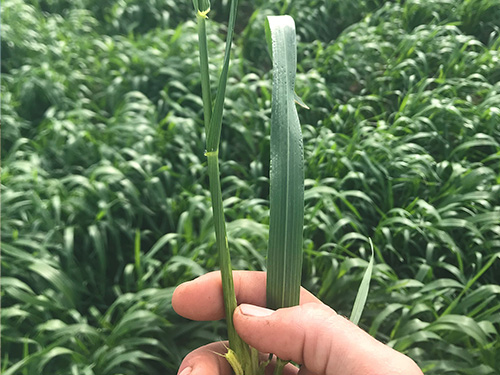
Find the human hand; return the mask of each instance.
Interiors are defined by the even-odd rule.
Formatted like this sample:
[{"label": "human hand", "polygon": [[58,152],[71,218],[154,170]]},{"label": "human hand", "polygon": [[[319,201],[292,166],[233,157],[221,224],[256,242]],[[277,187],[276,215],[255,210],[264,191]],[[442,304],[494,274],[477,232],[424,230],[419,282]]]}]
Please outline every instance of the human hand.
[{"label": "human hand", "polygon": [[[234,326],[240,337],[251,346],[263,353],[272,353],[284,360],[290,360],[302,365],[300,370],[291,364],[285,365],[284,374],[367,375],[422,375],[422,372],[410,358],[383,344],[321,302],[308,291],[301,287],[300,306],[279,309],[275,311],[264,308],[266,297],[266,276],[265,272],[235,271],[233,274],[236,297],[239,305],[233,315]],[[224,307],[220,272],[212,272],[179,286],[174,293],[172,301],[174,310],[180,315],[193,320],[217,320],[224,317]],[[231,369],[225,358],[215,353],[225,354],[226,350],[224,342],[210,344],[197,349],[186,356],[179,369],[179,375],[200,375],[204,374],[231,375]]]}]

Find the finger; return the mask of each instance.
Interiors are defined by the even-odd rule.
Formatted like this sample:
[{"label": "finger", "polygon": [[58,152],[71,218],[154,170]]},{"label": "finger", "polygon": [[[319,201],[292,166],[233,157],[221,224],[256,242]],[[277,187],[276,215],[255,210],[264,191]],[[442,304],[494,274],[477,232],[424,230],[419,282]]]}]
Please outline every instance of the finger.
[{"label": "finger", "polygon": [[213,343],[200,347],[187,355],[182,362],[177,375],[202,375],[206,374],[221,375],[232,375],[232,370],[230,366],[223,356],[226,352],[227,342],[216,342],[218,343]]},{"label": "finger", "polygon": [[[202,375],[206,374],[217,375],[230,375],[233,373],[231,368],[227,361],[223,356],[227,351],[228,341],[222,342],[212,343],[199,348],[190,353],[184,358],[178,371],[178,375]],[[299,369],[291,364],[287,364],[283,371],[283,375],[297,375]],[[275,363],[274,357],[273,360],[266,369],[266,375],[272,375],[274,371]],[[260,362],[265,362],[268,358],[268,354],[260,354]]]},{"label": "finger", "polygon": [[[290,363],[287,363],[283,369],[283,375],[298,375],[299,373],[299,368]],[[273,365],[267,367],[266,370],[266,375],[273,375],[274,373],[274,367],[275,359],[273,362]]]},{"label": "finger", "polygon": [[[209,273],[189,282],[182,284],[176,288],[173,295],[172,304],[175,311],[180,315],[193,320],[217,320],[224,317],[224,306],[220,271]],[[257,271],[234,271],[233,274],[235,292],[238,303],[246,303],[261,306],[265,306],[266,302],[266,273]],[[300,303],[321,303],[316,297],[306,290],[301,287]]]},{"label": "finger", "polygon": [[304,366],[302,366],[299,371],[297,375],[318,375],[320,374],[316,374],[310,371]]},{"label": "finger", "polygon": [[273,353],[283,360],[290,360],[305,365],[305,373],[320,374],[340,374],[347,375],[375,373],[390,375],[421,375],[422,373],[411,359],[381,343],[352,323],[336,313],[326,305],[318,304],[309,304],[281,309],[275,311],[251,305],[244,304],[238,307],[235,312],[233,321],[237,332],[243,340],[260,351]]}]

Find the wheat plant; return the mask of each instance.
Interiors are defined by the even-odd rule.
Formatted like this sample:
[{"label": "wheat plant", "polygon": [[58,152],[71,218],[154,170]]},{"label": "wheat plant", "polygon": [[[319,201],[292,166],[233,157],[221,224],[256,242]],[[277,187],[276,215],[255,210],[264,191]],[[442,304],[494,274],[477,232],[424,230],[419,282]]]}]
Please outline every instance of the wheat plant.
[{"label": "wheat plant", "polygon": [[[311,108],[298,111],[304,142],[304,215],[302,285],[340,313],[348,317],[371,256],[369,238],[373,239],[374,261],[369,293],[359,325],[378,339],[409,355],[429,374],[499,374],[500,290],[499,285],[500,147],[500,5],[497,0],[327,1],[296,0],[285,2],[240,0],[228,77],[219,152],[220,184],[232,263],[236,269],[265,270],[269,233],[269,178],[272,95],[272,63],[265,48],[265,21],[268,15],[289,14],[295,21],[297,37],[296,91]],[[197,29],[191,1],[157,0],[6,0],[2,2],[1,139],[2,260],[1,297],[2,344],[1,373],[16,375],[175,373],[187,352],[228,335],[223,322],[189,322],[175,315],[170,303],[173,287],[218,268],[208,177]],[[213,2],[206,27],[212,94],[223,62],[230,1]]]}]

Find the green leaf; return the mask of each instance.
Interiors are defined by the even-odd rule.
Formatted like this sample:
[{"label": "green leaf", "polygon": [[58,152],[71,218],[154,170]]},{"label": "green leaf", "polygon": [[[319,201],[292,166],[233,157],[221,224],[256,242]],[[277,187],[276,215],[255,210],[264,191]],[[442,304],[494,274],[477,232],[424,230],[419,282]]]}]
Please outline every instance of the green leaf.
[{"label": "green leaf", "polygon": [[371,257],[367,268],[363,276],[353,307],[351,314],[350,319],[354,324],[358,324],[365,306],[367,298],[370,285],[370,282],[373,270],[374,262],[374,255],[373,244],[370,238]]},{"label": "green leaf", "polygon": [[53,285],[55,289],[61,292],[65,297],[69,307],[74,307],[75,302],[76,298],[76,289],[70,278],[64,273],[60,270],[55,268],[41,260],[34,260],[33,263],[28,266],[28,269],[34,272],[46,280]]},{"label": "green leaf", "polygon": [[456,307],[459,303],[461,299],[465,294],[480,277],[491,267],[496,260],[500,258],[500,253],[495,253],[489,260],[479,271],[476,275],[469,280],[467,284],[461,292],[453,301],[442,314],[441,317],[451,313]]},{"label": "green leaf", "polygon": [[290,16],[269,16],[266,23],[267,41],[271,40],[273,63],[273,82],[271,128],[271,161],[270,184],[270,228],[268,254],[267,285],[267,305],[271,308],[287,307],[299,304],[302,260],[304,209],[304,182],[302,134],[295,104],[296,46],[295,24]]},{"label": "green leaf", "polygon": [[223,111],[229,66],[231,48],[238,4],[238,0],[232,0],[231,3],[230,14],[227,33],[225,51],[223,66],[219,80],[216,97],[208,130],[207,139],[207,151],[209,152],[218,151],[218,146],[219,146],[222,123]]},{"label": "green leaf", "polygon": [[462,315],[454,315],[450,314],[441,317],[429,325],[428,330],[433,332],[437,332],[443,334],[443,332],[455,332],[459,334],[466,340],[466,336],[475,339],[478,345],[483,347],[487,345],[488,341],[487,335],[478,323],[470,317]]},{"label": "green leaf", "polygon": [[306,109],[310,109],[298,95],[294,92],[294,99],[295,103],[299,104],[302,107]]},{"label": "green leaf", "polygon": [[142,290],[142,283],[143,271],[141,263],[141,234],[139,229],[136,229],[135,236],[134,246],[135,264],[135,268],[137,276],[138,284],[138,288]]},{"label": "green leaf", "polygon": [[[198,30],[198,39],[200,58],[200,69],[201,77],[202,95],[204,114],[205,131],[208,133],[212,112],[212,102],[209,71],[208,62],[208,46],[206,30],[206,19],[202,16],[197,16]],[[195,9],[197,8],[197,4],[195,4]],[[204,13],[198,13],[199,15]]]}]

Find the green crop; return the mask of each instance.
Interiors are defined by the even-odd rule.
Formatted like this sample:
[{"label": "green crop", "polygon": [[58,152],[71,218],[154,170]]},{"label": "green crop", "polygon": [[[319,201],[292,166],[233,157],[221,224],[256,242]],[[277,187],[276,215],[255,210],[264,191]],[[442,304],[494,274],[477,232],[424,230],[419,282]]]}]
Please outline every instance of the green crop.
[{"label": "green crop", "polygon": [[[289,14],[295,20],[297,40],[296,92],[311,109],[298,111],[304,146],[304,210],[302,284],[344,316],[349,316],[371,256],[369,237],[373,240],[374,260],[369,292],[359,325],[380,340],[413,357],[427,374],[499,374],[500,248],[500,49],[500,7],[495,0],[361,1],[240,1],[228,74],[219,147],[221,196],[234,269],[265,270],[269,239],[270,133],[272,98],[272,63],[266,50],[264,23],[268,15]],[[222,322],[189,322],[175,315],[169,302],[177,284],[219,268],[207,167],[198,32],[190,1],[7,0],[2,2],[1,149],[2,251],[1,308],[2,334],[1,374],[163,374],[176,372],[183,357],[194,348],[228,335]],[[206,27],[212,101],[224,60],[229,1],[213,2]]]},{"label": "green crop", "polygon": [[[271,161],[270,182],[270,201],[269,244],[267,258],[267,283],[266,288],[267,306],[274,309],[299,305],[303,255],[304,195],[303,145],[300,125],[295,103],[308,108],[294,91],[297,59],[295,27],[293,19],[288,16],[270,16],[266,22],[266,38],[273,62],[273,85],[270,148]],[[212,107],[208,61],[207,38],[205,21],[210,10],[210,4],[193,1],[197,12],[204,119],[206,132],[208,169],[216,238],[220,262],[223,293],[230,347],[224,356],[237,375],[263,373],[267,362],[259,364],[257,352],[238,337],[232,321],[232,316],[236,307],[236,299],[232,274],[232,266],[226,230],[219,172],[219,143],[221,131],[223,106],[230,56],[230,50],[237,8],[237,1],[232,2],[223,68],[219,79],[216,100]],[[365,304],[373,268],[373,248],[371,260],[363,279],[354,305],[351,320],[357,324]],[[274,374],[281,374],[286,363],[278,358]]]}]

